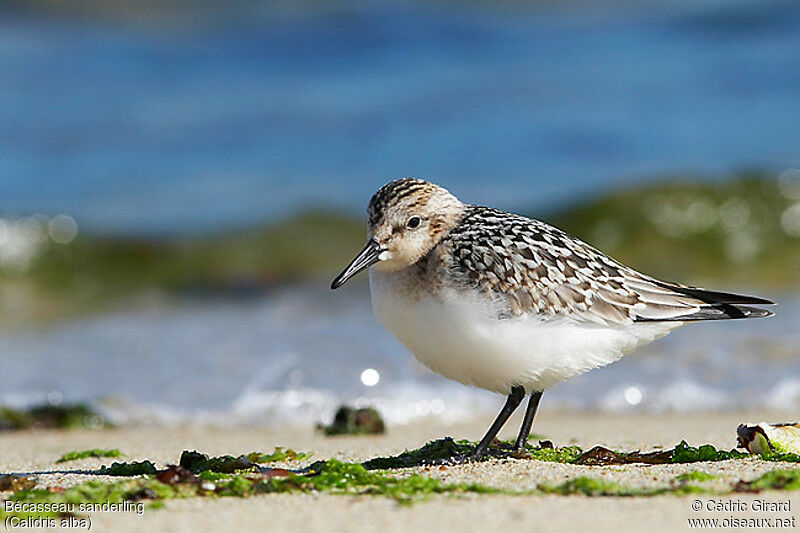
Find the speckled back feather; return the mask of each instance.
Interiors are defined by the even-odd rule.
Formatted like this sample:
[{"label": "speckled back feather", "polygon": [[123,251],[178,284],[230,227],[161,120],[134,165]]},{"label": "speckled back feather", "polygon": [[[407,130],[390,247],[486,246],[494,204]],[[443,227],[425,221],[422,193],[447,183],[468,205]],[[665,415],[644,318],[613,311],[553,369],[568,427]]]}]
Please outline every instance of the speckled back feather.
[{"label": "speckled back feather", "polygon": [[455,282],[481,292],[499,304],[499,317],[506,318],[534,315],[542,318],[562,316],[583,322],[603,324],[624,324],[647,321],[685,321],[769,316],[772,312],[740,304],[769,304],[773,302],[759,298],[710,291],[657,280],[623,265],[587,244],[544,222],[484,207],[467,205],[461,222],[439,243],[451,251],[452,263],[449,270]]}]

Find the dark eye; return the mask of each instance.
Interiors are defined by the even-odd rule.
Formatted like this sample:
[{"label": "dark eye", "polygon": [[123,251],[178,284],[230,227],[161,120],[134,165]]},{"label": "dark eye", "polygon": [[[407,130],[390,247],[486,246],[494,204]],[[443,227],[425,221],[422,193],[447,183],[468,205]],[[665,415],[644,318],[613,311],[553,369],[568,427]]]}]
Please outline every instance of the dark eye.
[{"label": "dark eye", "polygon": [[414,216],[410,217],[407,223],[407,227],[411,229],[415,229],[419,226],[421,222],[421,218],[417,216]]}]

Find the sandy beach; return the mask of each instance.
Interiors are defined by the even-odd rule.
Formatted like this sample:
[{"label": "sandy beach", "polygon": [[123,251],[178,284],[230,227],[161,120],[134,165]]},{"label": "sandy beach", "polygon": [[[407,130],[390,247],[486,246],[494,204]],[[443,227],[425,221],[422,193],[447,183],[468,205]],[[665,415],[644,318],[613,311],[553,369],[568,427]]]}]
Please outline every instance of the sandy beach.
[{"label": "sandy beach", "polygon": [[[193,531],[214,529],[276,531],[400,531],[451,528],[461,531],[482,531],[509,528],[524,531],[558,531],[590,528],[595,531],[687,530],[689,518],[790,518],[799,502],[793,493],[776,491],[752,494],[628,497],[462,495],[440,496],[406,507],[382,496],[344,496],[321,494],[269,494],[245,498],[199,498],[166,501],[162,509],[145,508],[143,513],[96,513],[92,515],[92,531]],[[129,456],[129,460],[151,459],[160,467],[177,462],[182,449],[195,450],[214,455],[268,451],[277,445],[314,453],[314,459],[336,458],[353,462],[412,449],[441,436],[478,439],[489,420],[445,428],[434,422],[391,428],[386,435],[374,437],[326,437],[308,428],[135,427],[92,431],[41,431],[0,434],[0,472],[35,473],[41,486],[69,486],[92,478],[111,479],[69,471],[91,470],[112,461],[108,459],[88,459],[57,465],[55,460],[67,451],[91,448],[118,448]],[[725,450],[735,446],[735,427],[741,422],[786,420],[787,414],[758,412],[643,415],[621,415],[543,412],[534,429],[558,445],[576,444],[586,449],[598,444],[621,450],[670,448],[683,438],[693,445],[709,443]],[[750,480],[767,471],[788,466],[754,459],[667,465],[578,466],[529,460],[508,459],[461,466],[408,469],[449,482],[475,482],[495,487],[519,490],[532,489],[542,482],[560,483],[573,477],[588,476],[640,487],[666,486],[678,474],[697,470],[717,475],[720,486],[739,480]],[[709,500],[752,506],[752,501],[790,502],[791,512],[742,512],[708,511]],[[502,436],[512,439],[518,418],[513,419]],[[702,501],[702,511],[692,511],[696,500]]]}]

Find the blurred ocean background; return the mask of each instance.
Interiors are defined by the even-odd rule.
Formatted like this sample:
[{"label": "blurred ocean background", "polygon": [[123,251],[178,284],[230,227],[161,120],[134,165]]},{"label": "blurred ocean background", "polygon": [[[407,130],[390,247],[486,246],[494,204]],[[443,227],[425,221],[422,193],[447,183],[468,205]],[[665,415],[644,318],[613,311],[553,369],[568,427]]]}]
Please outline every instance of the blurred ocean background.
[{"label": "blurred ocean background", "polygon": [[364,241],[363,210],[374,189],[394,177],[417,176],[437,181],[464,199],[551,220],[637,268],[680,281],[757,293],[779,301],[774,319],[689,326],[621,362],[560,385],[543,397],[546,407],[611,410],[800,408],[800,53],[800,3],[793,0],[489,2],[352,1],[348,2],[41,2],[0,1],[0,403],[13,407],[88,400],[117,422],[311,423],[328,417],[341,402],[376,405],[392,424],[432,416],[453,421],[492,414],[501,398],[432,376],[373,319],[364,280],[332,294],[327,284]]}]

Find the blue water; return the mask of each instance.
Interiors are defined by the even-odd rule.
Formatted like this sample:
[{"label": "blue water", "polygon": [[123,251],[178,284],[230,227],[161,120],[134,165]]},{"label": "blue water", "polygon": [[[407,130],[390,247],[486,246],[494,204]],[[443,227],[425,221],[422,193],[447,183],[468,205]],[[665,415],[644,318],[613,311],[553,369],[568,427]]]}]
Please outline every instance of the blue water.
[{"label": "blue water", "polygon": [[67,212],[85,229],[169,233],[206,230],[273,219],[305,205],[327,205],[357,212],[377,186],[391,177],[416,174],[444,183],[466,200],[525,210],[542,209],[662,174],[686,171],[715,175],[750,166],[779,170],[797,165],[800,152],[800,3],[793,0],[722,0],[714,2],[574,3],[544,8],[474,3],[375,2],[362,0],[322,8],[251,7],[241,16],[200,17],[182,25],[117,22],[102,19],[61,18],[44,14],[0,14],[0,213]]}]

